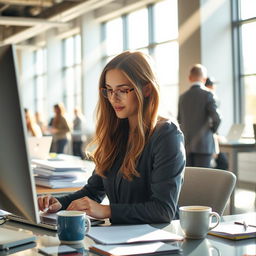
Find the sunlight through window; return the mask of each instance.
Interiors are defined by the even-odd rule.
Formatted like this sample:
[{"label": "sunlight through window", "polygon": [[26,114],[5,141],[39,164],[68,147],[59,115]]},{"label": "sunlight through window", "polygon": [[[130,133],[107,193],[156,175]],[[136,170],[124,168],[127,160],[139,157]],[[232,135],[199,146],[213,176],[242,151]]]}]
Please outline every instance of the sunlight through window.
[{"label": "sunlight through window", "polygon": [[144,47],[148,45],[148,14],[147,9],[141,9],[128,15],[128,29],[129,41],[128,45],[129,49],[134,49]]}]

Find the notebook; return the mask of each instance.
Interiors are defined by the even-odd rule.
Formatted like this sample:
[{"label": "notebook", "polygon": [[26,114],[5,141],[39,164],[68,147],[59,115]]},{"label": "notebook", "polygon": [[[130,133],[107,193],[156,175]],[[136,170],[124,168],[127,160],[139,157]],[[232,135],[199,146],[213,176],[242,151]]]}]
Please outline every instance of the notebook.
[{"label": "notebook", "polygon": [[232,223],[220,223],[217,227],[211,230],[208,234],[232,240],[241,240],[251,238],[256,238],[256,227],[254,226],[250,226],[250,225],[246,228],[245,229],[243,225],[239,225]]},{"label": "notebook", "polygon": [[230,143],[238,143],[242,136],[243,130],[244,132],[245,125],[243,124],[233,124],[230,129],[226,137],[227,142]]},{"label": "notebook", "polygon": [[33,242],[35,242],[36,238],[35,236],[25,232],[3,228],[1,226],[0,231],[0,250],[9,250],[9,248],[15,247],[20,245],[27,244]]},{"label": "notebook", "polygon": [[50,136],[45,136],[43,137],[28,137],[28,147],[31,159],[44,159],[44,160],[49,158],[49,154],[52,141],[52,137]]},{"label": "notebook", "polygon": [[90,247],[89,246],[89,251],[93,252],[100,255],[115,256],[120,256],[141,255],[168,255],[172,253],[178,253],[182,250],[177,246],[175,246],[170,244],[166,244],[162,242],[156,242],[152,243],[133,244],[117,245],[102,245],[96,244]]}]

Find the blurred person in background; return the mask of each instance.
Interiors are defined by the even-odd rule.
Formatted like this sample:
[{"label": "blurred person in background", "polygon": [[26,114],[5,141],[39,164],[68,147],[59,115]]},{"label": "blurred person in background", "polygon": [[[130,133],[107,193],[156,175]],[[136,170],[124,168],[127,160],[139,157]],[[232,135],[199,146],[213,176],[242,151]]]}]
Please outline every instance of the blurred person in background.
[{"label": "blurred person in background", "polygon": [[42,135],[41,129],[40,128],[35,121],[32,114],[31,113],[29,109],[25,108],[24,110],[25,114],[25,118],[26,122],[27,132],[28,136],[39,137],[43,136]]},{"label": "blurred person in background", "polygon": [[52,124],[49,129],[53,137],[53,141],[55,146],[55,152],[58,153],[64,153],[64,149],[68,142],[68,137],[69,139],[71,129],[65,116],[65,109],[63,103],[59,103],[54,105],[54,111],[55,115],[52,121]]},{"label": "blurred person in background", "polygon": [[[213,155],[213,159],[215,163],[213,163],[213,167],[217,169],[228,170],[228,162],[226,154],[222,152],[220,152],[220,149],[219,144],[221,139],[217,132],[214,134],[215,146],[215,152]],[[217,97],[216,92],[216,80],[212,77],[208,77],[206,80],[205,85],[215,96],[215,98],[217,102],[218,108],[220,104],[220,103]]]},{"label": "blurred person in background", "polygon": [[215,153],[215,147],[214,134],[217,130],[221,121],[218,111],[217,103],[213,94],[204,86],[207,78],[207,70],[202,64],[196,64],[191,67],[189,75],[190,88],[180,96],[178,108],[178,120],[185,137],[185,144],[187,159],[187,166],[204,167],[208,168],[211,167],[211,161],[213,153]]},{"label": "blurred person in background", "polygon": [[75,118],[73,120],[72,142],[73,155],[83,157],[83,148],[82,150],[83,144],[86,138],[84,134],[85,126],[85,120],[83,115],[81,112],[80,108],[76,107],[74,110],[74,114]]},{"label": "blurred person in background", "polygon": [[35,120],[37,124],[40,128],[43,135],[46,135],[47,133],[47,127],[45,123],[42,118],[42,116],[40,112],[36,111],[35,114]]}]

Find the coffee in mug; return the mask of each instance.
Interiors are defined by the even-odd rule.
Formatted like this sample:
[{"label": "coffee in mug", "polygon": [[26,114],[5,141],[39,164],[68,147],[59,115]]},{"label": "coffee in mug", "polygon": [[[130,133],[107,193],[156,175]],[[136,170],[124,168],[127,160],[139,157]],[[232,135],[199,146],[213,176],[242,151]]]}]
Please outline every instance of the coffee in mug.
[{"label": "coffee in mug", "polygon": [[[184,206],[179,208],[180,212],[180,224],[183,231],[186,237],[186,238],[195,239],[201,239],[205,237],[207,235],[208,231],[214,228],[219,224],[220,218],[219,214],[215,212],[212,212],[212,208],[207,206]],[[212,225],[211,226],[211,221],[213,216],[217,217],[217,222]]]},{"label": "coffee in mug", "polygon": [[61,212],[57,212],[57,231],[59,239],[62,243],[66,244],[70,244],[81,243],[84,239],[85,235],[89,232],[91,225],[90,219],[87,217],[85,212],[79,211],[59,211]]}]

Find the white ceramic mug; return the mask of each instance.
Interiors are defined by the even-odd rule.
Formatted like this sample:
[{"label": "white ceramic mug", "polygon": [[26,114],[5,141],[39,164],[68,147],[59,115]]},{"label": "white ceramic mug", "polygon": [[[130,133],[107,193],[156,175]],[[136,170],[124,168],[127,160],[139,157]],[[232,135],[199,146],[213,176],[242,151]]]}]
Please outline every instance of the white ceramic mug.
[{"label": "white ceramic mug", "polygon": [[[201,239],[205,237],[207,235],[208,231],[214,228],[219,224],[220,218],[219,214],[215,212],[212,212],[212,208],[207,206],[184,206],[179,208],[180,212],[180,224],[183,231],[186,237],[186,238],[195,239]],[[217,222],[211,225],[211,221],[213,216],[215,216],[217,220]]]}]

